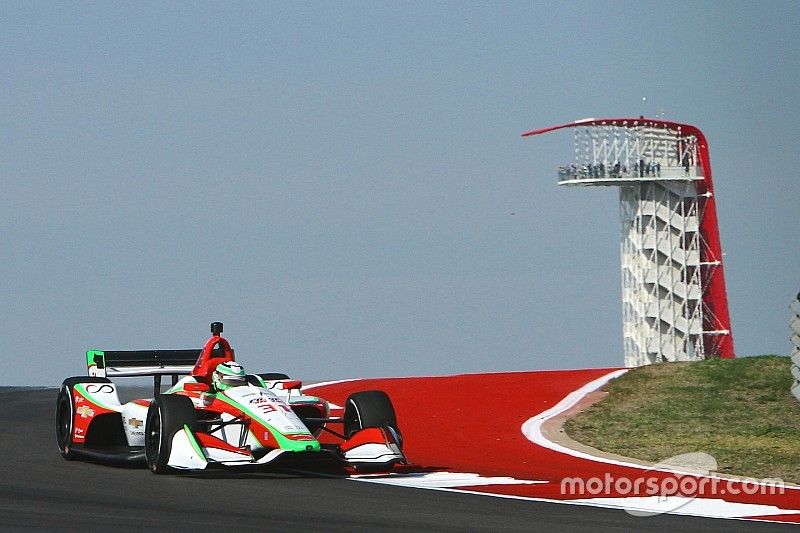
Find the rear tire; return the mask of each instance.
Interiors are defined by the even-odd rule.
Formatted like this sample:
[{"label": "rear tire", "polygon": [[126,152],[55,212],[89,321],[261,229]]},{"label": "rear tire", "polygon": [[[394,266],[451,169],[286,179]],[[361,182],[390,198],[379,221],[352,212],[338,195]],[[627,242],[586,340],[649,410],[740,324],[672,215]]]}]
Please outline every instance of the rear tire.
[{"label": "rear tire", "polygon": [[78,383],[112,383],[109,379],[100,377],[82,376],[66,378],[63,382],[56,401],[56,413],[55,420],[57,445],[62,456],[66,460],[70,460],[74,459],[74,453],[72,450],[72,438],[74,422],[74,413],[75,411],[73,389],[74,385]]},{"label": "rear tire", "polygon": [[402,437],[397,425],[396,415],[391,401],[386,392],[376,390],[353,393],[347,397],[343,419],[345,437],[349,439],[355,432],[368,427],[376,427],[385,429],[394,434],[399,448],[402,449]]},{"label": "rear tire", "polygon": [[150,405],[147,415],[145,427],[145,453],[147,464],[151,471],[156,474],[162,474],[174,471],[168,465],[174,435],[186,425],[193,429],[196,424],[197,416],[193,403],[188,397],[180,395],[162,395],[157,396]]}]

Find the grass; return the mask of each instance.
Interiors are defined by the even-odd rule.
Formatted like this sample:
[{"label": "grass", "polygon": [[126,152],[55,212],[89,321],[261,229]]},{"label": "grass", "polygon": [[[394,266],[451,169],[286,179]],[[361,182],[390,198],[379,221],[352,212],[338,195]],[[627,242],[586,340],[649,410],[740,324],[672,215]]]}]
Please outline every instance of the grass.
[{"label": "grass", "polygon": [[793,379],[790,372],[791,361],[788,357],[768,355],[727,360],[714,359],[691,363],[666,363],[636,368],[608,384],[605,389],[609,394],[600,402],[567,421],[565,431],[573,439],[604,451],[655,462],[683,453],[706,452],[716,458],[721,473],[760,478],[780,478],[787,482],[800,483],[800,404],[789,391]]}]

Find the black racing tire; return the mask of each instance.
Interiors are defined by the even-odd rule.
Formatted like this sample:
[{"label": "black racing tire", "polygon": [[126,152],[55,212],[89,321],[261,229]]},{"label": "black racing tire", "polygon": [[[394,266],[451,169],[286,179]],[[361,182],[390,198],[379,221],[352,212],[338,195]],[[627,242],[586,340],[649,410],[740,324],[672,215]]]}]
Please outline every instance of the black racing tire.
[{"label": "black racing tire", "polygon": [[394,407],[388,395],[382,391],[374,390],[358,392],[349,395],[346,401],[343,418],[344,434],[348,439],[356,432],[364,428],[375,427],[383,428],[392,432],[396,438],[399,448],[402,449],[402,437],[398,427]]},{"label": "black racing tire", "polygon": [[175,471],[167,465],[171,452],[172,440],[175,434],[187,425],[191,428],[196,427],[197,415],[193,403],[188,397],[182,395],[168,394],[160,394],[152,401],[148,410],[145,426],[145,454],[147,465],[154,474],[163,474]]},{"label": "black racing tire", "polygon": [[84,376],[66,378],[63,382],[56,401],[55,424],[57,445],[62,456],[66,460],[70,460],[74,459],[74,453],[72,450],[72,437],[75,411],[73,389],[74,385],[78,383],[112,383],[108,378]]}]

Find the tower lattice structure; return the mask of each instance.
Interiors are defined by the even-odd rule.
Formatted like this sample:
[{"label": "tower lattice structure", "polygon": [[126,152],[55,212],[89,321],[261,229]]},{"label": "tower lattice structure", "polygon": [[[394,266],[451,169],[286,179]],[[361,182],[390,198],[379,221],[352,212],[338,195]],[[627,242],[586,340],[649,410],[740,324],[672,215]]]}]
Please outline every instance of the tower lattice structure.
[{"label": "tower lattice structure", "polygon": [[574,132],[574,162],[558,168],[558,184],[568,186],[613,186],[619,188],[621,224],[621,262],[623,337],[625,365],[631,367],[666,361],[690,361],[712,357],[733,358],[734,353],[723,268],[723,256],[719,234],[708,146],[705,135],[695,126],[655,119],[587,119],[527,132],[522,136],[531,136],[568,128]]}]

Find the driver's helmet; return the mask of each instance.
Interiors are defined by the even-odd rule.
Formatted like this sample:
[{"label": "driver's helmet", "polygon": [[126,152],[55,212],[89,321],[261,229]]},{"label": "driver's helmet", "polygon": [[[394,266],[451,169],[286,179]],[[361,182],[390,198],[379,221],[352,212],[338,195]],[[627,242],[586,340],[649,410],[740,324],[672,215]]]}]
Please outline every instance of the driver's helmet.
[{"label": "driver's helmet", "polygon": [[236,362],[230,361],[219,363],[212,375],[212,382],[217,390],[225,390],[232,387],[242,386],[246,384],[246,376],[244,368]]}]

